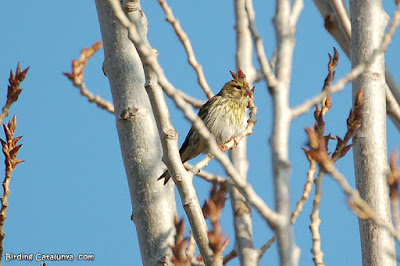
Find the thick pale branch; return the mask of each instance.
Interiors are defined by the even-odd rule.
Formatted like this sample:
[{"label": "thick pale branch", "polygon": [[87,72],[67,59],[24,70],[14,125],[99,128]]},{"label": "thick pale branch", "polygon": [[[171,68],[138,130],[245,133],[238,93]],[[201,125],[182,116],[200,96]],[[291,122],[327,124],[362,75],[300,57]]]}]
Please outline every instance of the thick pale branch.
[{"label": "thick pale branch", "polygon": [[[385,71],[385,62],[383,53],[387,48],[399,23],[400,13],[395,15],[386,35],[385,31],[389,18],[382,7],[382,1],[378,0],[364,1],[350,0],[350,11],[352,34],[350,50],[352,68],[365,61],[370,61],[364,72],[353,81],[352,85],[353,99],[359,90],[363,91],[362,125],[353,140],[354,146],[353,151],[356,186],[360,194],[360,198],[364,199],[379,220],[387,222],[391,221],[389,192],[386,180],[387,164],[386,118]],[[395,252],[395,244],[391,235],[371,222],[359,219],[362,256],[363,264],[369,264],[396,265],[396,261],[392,256]],[[357,208],[365,212],[364,207],[356,204]],[[375,56],[374,60],[370,60],[371,54]]]},{"label": "thick pale branch", "polygon": [[291,8],[289,0],[276,0],[276,12],[273,20],[277,42],[276,51],[276,77],[279,81],[275,87],[270,88],[273,105],[273,132],[270,140],[274,178],[274,186],[276,211],[282,216],[284,223],[275,229],[278,242],[280,261],[281,265],[297,265],[299,258],[299,250],[296,246],[294,236],[293,228],[290,219],[290,180],[291,168],[289,160],[289,132],[291,119],[290,118],[289,95],[292,69],[293,53],[295,45],[295,25],[291,25]]},{"label": "thick pale branch", "polygon": [[[173,222],[176,213],[175,194],[172,182],[166,186],[156,180],[158,176],[165,166],[161,161],[162,153],[161,143],[149,98],[144,86],[145,78],[142,62],[132,43],[127,37],[127,30],[118,21],[109,2],[102,0],[96,0],[96,5],[104,47],[104,55],[103,70],[109,81],[114,103],[116,128],[118,133],[119,141],[131,198],[132,210],[131,218],[134,223],[142,257],[143,265],[154,265],[162,263],[169,263],[172,253],[169,247],[173,244],[175,228]],[[131,0],[117,1],[121,9],[121,1],[124,9],[140,30],[141,34],[146,35],[147,25],[140,6],[140,1]],[[154,212],[154,206],[157,206],[158,210]]]},{"label": "thick pale branch", "polygon": [[147,77],[148,83],[146,86],[152,106],[154,112],[156,117],[157,126],[161,135],[165,137],[161,137],[163,148],[166,153],[164,157],[165,162],[177,187],[181,197],[183,205],[191,225],[192,231],[201,252],[203,259],[207,265],[213,262],[213,254],[208,244],[207,228],[193,184],[191,183],[192,177],[183,167],[180,159],[179,152],[177,148],[177,135],[170,121],[168,108],[163,95],[162,90],[156,80],[156,76],[149,68],[147,71]]},{"label": "thick pale branch", "polygon": [[[340,21],[337,20],[335,14],[334,16],[335,11],[332,6],[330,2],[332,0],[313,0],[325,22],[325,27],[329,33],[333,36],[338,43],[349,58],[350,53],[349,51],[350,46],[350,42],[343,30],[340,24]],[[386,81],[395,98],[397,102],[400,102],[400,86],[396,82],[387,66],[385,68],[385,73]],[[342,16],[341,19],[348,19],[348,16]],[[346,24],[351,22],[347,21]]]},{"label": "thick pale branch", "polygon": [[[235,246],[239,259],[241,265],[255,265],[257,262],[258,253],[254,246],[253,220],[251,213],[251,209],[248,205],[244,196],[233,186],[228,186],[235,233]],[[246,5],[252,5],[251,0],[234,0],[236,44],[236,55],[235,53],[236,68],[245,70],[246,78],[250,88],[257,76],[257,72],[253,64],[253,43],[249,27],[249,23],[245,8]],[[247,141],[245,139],[238,144],[236,149],[230,151],[230,156],[233,164],[239,172],[242,179],[246,181],[249,164],[247,158]],[[249,121],[255,119],[255,115],[253,108],[250,113],[252,117]],[[254,127],[255,120],[252,123]]]},{"label": "thick pale branch", "polygon": [[304,1],[302,0],[294,0],[292,6],[290,18],[290,20],[292,27],[295,27],[299,18],[300,15],[304,7]]},{"label": "thick pale branch", "polygon": [[[162,87],[165,93],[176,102],[177,106],[183,110],[185,115],[193,124],[195,128],[209,144],[210,153],[214,155],[221,163],[225,168],[227,172],[232,178],[233,183],[245,196],[249,203],[255,207],[271,226],[276,226],[281,223],[281,217],[270,209],[247,183],[242,181],[241,178],[227,156],[219,148],[214,138],[207,129],[202,121],[198,117],[191,108],[175,89],[165,76],[163,71],[158,62],[156,56],[152,50],[150,45],[146,41],[139,37],[135,27],[124,14],[120,6],[119,1],[115,0],[109,0],[113,8],[115,15],[128,30],[128,36],[133,42],[144,64],[148,66],[155,74],[157,76],[158,82]],[[203,259],[210,255],[204,248],[202,251]]]}]

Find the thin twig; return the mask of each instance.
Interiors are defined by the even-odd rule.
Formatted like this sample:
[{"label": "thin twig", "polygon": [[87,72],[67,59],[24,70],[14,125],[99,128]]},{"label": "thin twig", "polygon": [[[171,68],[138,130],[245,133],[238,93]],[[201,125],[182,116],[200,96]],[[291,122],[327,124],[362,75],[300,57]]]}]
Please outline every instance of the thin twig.
[{"label": "thin twig", "polygon": [[270,66],[272,71],[275,71],[277,60],[277,49],[276,46],[270,60],[269,61]]},{"label": "thin twig", "polygon": [[197,61],[189,38],[182,28],[178,20],[174,16],[171,8],[167,4],[166,0],[159,0],[159,2],[166,15],[166,20],[171,24],[174,29],[176,34],[181,42],[185,50],[188,57],[188,61],[195,71],[197,75],[199,85],[200,85],[208,98],[209,99],[214,96],[214,94],[209,86],[207,82],[201,65]]},{"label": "thin twig", "polygon": [[113,114],[114,112],[114,107],[112,103],[102,99],[100,96],[96,96],[87,89],[84,80],[84,70],[90,57],[94,55],[102,46],[102,42],[98,41],[89,48],[84,48],[81,52],[79,60],[74,59],[72,62],[72,73],[62,73],[69,78],[68,79],[72,81],[73,85],[80,90],[80,94],[88,99],[88,101],[94,103],[99,107]]},{"label": "thin twig", "polygon": [[314,178],[315,173],[316,175],[316,162],[309,156],[307,156],[308,161],[309,159],[310,164],[309,171],[308,169],[307,176],[307,180],[305,186],[304,184],[304,188],[301,199],[297,202],[297,205],[295,209],[292,214],[291,219],[292,224],[294,224],[298,216],[301,214],[303,206],[308,199],[311,191],[312,189],[312,185]]},{"label": "thin twig", "polygon": [[322,197],[322,182],[325,174],[322,170],[315,180],[315,184],[316,192],[315,192],[313,208],[312,213],[310,217],[311,219],[311,223],[310,227],[312,235],[313,244],[312,251],[314,255],[313,260],[316,265],[324,265],[323,258],[324,254],[321,249],[321,237],[319,231],[319,227],[321,223],[321,219],[319,217],[319,213],[320,205]]},{"label": "thin twig", "polygon": [[5,177],[3,183],[2,182],[4,193],[1,199],[0,222],[0,262],[3,255],[4,250],[3,245],[3,241],[5,237],[4,229],[5,221],[7,217],[8,199],[10,192],[9,187],[12,173],[15,169],[17,165],[24,161],[22,160],[16,159],[18,152],[22,145],[23,144],[17,145],[17,143],[22,137],[13,137],[16,129],[16,116],[8,122],[8,125],[3,125],[4,130],[6,137],[6,141],[0,139],[2,146],[3,153],[5,157],[5,167],[6,165],[5,173]]},{"label": "thin twig", "polygon": [[385,52],[392,40],[395,32],[399,25],[400,21],[400,5],[395,13],[392,24],[390,26],[388,31],[385,35],[381,44],[379,48],[375,50],[367,61],[361,63],[357,66],[352,69],[349,73],[342,78],[338,80],[335,84],[326,90],[317,95],[301,104],[296,107],[292,108],[292,119],[293,119],[307,112],[311,108],[317,104],[325,97],[329,94],[336,93],[344,89],[345,85],[350,82],[357,78],[361,73],[374,62],[375,58]]},{"label": "thin twig", "polygon": [[80,94],[88,99],[89,102],[94,103],[100,108],[105,110],[112,114],[114,114],[114,107],[112,103],[108,101],[101,98],[101,96],[97,95],[95,95],[87,89],[85,83],[83,82],[80,84],[74,84],[74,86],[80,90]]},{"label": "thin twig", "polygon": [[351,24],[346,8],[345,8],[342,0],[331,0],[332,6],[333,6],[340,23],[348,39],[349,41],[351,37]]},{"label": "thin twig", "polygon": [[22,91],[20,87],[20,83],[24,80],[27,73],[29,69],[29,67],[22,71],[21,72],[21,67],[19,61],[18,63],[15,75],[11,69],[10,73],[9,84],[8,86],[7,97],[6,103],[2,109],[2,113],[0,115],[0,124],[2,124],[4,119],[9,113],[9,109],[13,103],[17,101],[19,96]]},{"label": "thin twig", "polygon": [[252,0],[246,0],[246,9],[248,17],[249,24],[249,28],[254,40],[256,50],[258,59],[260,63],[262,73],[266,80],[270,88],[275,87],[278,82],[274,73],[273,72],[269,62],[265,53],[265,49],[264,48],[262,39],[256,28],[255,16],[255,12],[251,3]]},{"label": "thin twig", "polygon": [[[267,241],[267,243],[262,246],[258,251],[258,262],[260,261],[262,257],[265,253],[272,245],[276,240],[276,236],[275,235]],[[231,260],[237,257],[237,253],[235,249],[234,249],[224,257],[223,262],[224,265],[228,263]]]},{"label": "thin twig", "polygon": [[192,254],[189,251],[189,256],[187,252],[186,252],[188,248],[189,237],[184,238],[184,236],[186,229],[185,224],[183,219],[179,219],[176,216],[174,221],[175,227],[175,233],[176,231],[174,238],[175,240],[172,246],[171,245],[172,255],[171,262],[175,264],[176,265],[190,265],[190,262],[193,258]]},{"label": "thin twig", "polygon": [[393,236],[400,241],[400,232],[396,230],[392,224],[381,219],[377,217],[374,211],[369,205],[366,201],[361,198],[357,190],[352,188],[343,175],[336,169],[334,165],[334,161],[329,156],[326,150],[325,143],[324,139],[318,138],[317,134],[314,130],[310,129],[306,129],[310,142],[310,146],[313,148],[309,151],[313,159],[317,161],[323,169],[322,173],[329,173],[339,184],[348,197],[348,201],[350,205],[358,216],[363,219],[369,219],[373,221],[376,225],[385,229]]},{"label": "thin twig", "polygon": [[393,39],[394,34],[400,23],[400,5],[398,5],[396,10],[393,16],[392,24],[390,26],[382,41],[381,47],[380,48],[381,52],[384,52],[390,44]]},{"label": "thin twig", "polygon": [[324,166],[331,175],[339,184],[355,205],[363,214],[365,219],[369,219],[373,221],[377,226],[384,228],[394,237],[400,242],[400,232],[395,229],[393,225],[377,217],[374,211],[359,195],[358,190],[352,189],[350,185],[347,181],[345,177],[332,165],[326,162],[325,161]]},{"label": "thin twig", "polygon": [[225,205],[227,189],[225,186],[219,186],[214,184],[211,190],[209,198],[205,202],[202,208],[204,218],[209,219],[212,226],[208,233],[209,245],[213,252],[214,256],[214,261],[219,261],[220,257],[223,262],[222,254],[229,242],[230,237],[225,237],[225,235],[222,231],[222,227],[220,221],[222,214],[223,209]]},{"label": "thin twig", "polygon": [[195,98],[181,90],[178,90],[178,92],[185,101],[193,106],[193,108],[200,109],[205,103],[205,101],[199,100],[196,98]]},{"label": "thin twig", "polygon": [[292,119],[294,119],[299,116],[308,112],[310,108],[311,108],[317,104],[325,97],[330,94],[336,93],[344,89],[345,85],[350,82],[356,78],[366,69],[367,65],[367,63],[361,63],[361,64],[351,70],[346,76],[341,79],[338,80],[334,85],[330,87],[326,90],[324,90],[319,94],[315,96],[311,99],[307,100],[302,104],[296,107],[292,108]]},{"label": "thin twig", "polygon": [[391,201],[392,208],[392,212],[393,220],[397,230],[398,231],[400,232],[400,224],[399,203],[399,183],[400,171],[397,163],[398,159],[398,150],[393,151],[395,152],[391,152],[389,166],[390,164],[390,171],[387,175],[387,182],[388,182]]},{"label": "thin twig", "polygon": [[[398,102],[397,104],[394,98],[393,93],[388,93],[387,91],[389,90],[386,90],[386,100],[388,104],[387,107],[387,112],[392,120],[396,121],[395,124],[398,128],[399,130],[400,126],[400,108]],[[385,51],[387,48],[390,44],[393,38],[394,34],[400,23],[400,5],[398,5],[393,17],[393,21],[388,31],[384,37],[382,43],[383,46]],[[386,71],[386,76],[390,78],[392,78],[390,72]],[[396,84],[395,82],[392,83]]]},{"label": "thin twig", "polygon": [[[211,173],[204,170],[200,170],[196,175],[201,178],[209,182],[216,184],[222,184],[226,182],[227,178],[222,177],[216,174]],[[192,170],[194,167],[194,165],[189,164],[191,163],[186,162],[184,165],[187,171],[188,170]]]},{"label": "thin twig", "polygon": [[389,88],[389,87],[385,85],[386,97],[386,110],[389,117],[400,132],[400,106],[396,100],[392,92]]},{"label": "thin twig", "polygon": [[235,249],[234,248],[231,252],[226,255],[223,259],[223,263],[224,265],[226,264],[233,259],[237,257],[237,253]]},{"label": "thin twig", "polygon": [[267,241],[267,243],[262,246],[259,250],[260,256],[259,254],[259,259],[260,261],[262,257],[265,253],[271,246],[276,240],[276,236],[273,236],[272,238]]}]

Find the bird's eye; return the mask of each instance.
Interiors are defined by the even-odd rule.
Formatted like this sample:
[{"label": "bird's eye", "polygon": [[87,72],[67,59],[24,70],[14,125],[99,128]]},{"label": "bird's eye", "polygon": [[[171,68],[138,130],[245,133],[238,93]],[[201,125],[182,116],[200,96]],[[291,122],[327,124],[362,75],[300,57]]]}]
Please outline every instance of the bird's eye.
[{"label": "bird's eye", "polygon": [[237,90],[241,90],[241,87],[239,86],[234,86],[234,89]]}]

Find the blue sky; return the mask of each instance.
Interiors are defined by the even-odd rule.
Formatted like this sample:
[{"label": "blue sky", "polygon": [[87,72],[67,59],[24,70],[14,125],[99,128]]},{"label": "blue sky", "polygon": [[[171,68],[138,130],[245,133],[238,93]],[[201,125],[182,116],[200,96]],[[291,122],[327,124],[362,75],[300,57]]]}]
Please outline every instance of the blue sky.
[{"label": "blue sky", "polygon": [[[0,14],[0,106],[5,101],[9,70],[15,69],[19,60],[23,68],[31,66],[26,79],[22,84],[23,91],[17,103],[11,107],[10,115],[17,115],[17,135],[23,135],[19,158],[26,162],[19,165],[12,176],[4,242],[5,252],[13,253],[72,254],[95,254],[95,262],[48,262],[48,265],[129,265],[141,264],[141,259],[134,224],[130,219],[131,209],[129,193],[113,116],[86,101],[61,73],[71,71],[71,60],[78,57],[81,49],[90,46],[101,38],[94,1],[20,1],[4,1]],[[187,1],[177,0],[170,4],[192,42],[198,61],[203,65],[206,78],[214,92],[218,92],[222,85],[231,78],[228,70],[235,70],[235,33],[232,1]],[[320,91],[326,74],[327,53],[333,53],[333,46],[339,47],[323,28],[323,21],[312,2],[305,0],[305,7],[298,24],[297,30],[290,101],[294,107]],[[336,183],[329,177],[324,180],[324,192],[320,214],[321,218],[322,249],[325,254],[324,261],[327,265],[361,265],[361,254],[359,244],[358,221],[347,205],[344,194]],[[206,98],[197,84],[195,74],[188,64],[182,47],[156,1],[147,1],[142,3],[149,22],[149,39],[159,53],[159,60],[168,78],[176,87],[202,99]],[[258,194],[273,208],[272,175],[268,140],[271,134],[272,116],[271,100],[264,82],[256,84],[255,102],[259,109],[258,120],[253,135],[248,138],[248,149],[250,164],[249,179]],[[309,112],[293,122],[290,134],[290,157],[293,169],[291,182],[292,208],[301,196],[306,177],[308,163],[301,149],[307,143],[304,128],[313,125],[313,113]],[[347,115],[351,107],[351,87],[347,86],[344,91],[332,96],[333,107],[326,117],[326,132],[341,136],[345,135]],[[302,249],[301,265],[312,265],[311,240],[309,225],[312,201],[308,200],[294,227],[297,245]],[[111,100],[108,80],[102,74],[103,49],[90,60],[85,72],[86,85],[94,93]],[[274,4],[255,2],[257,25],[263,38],[267,56],[271,56],[274,48],[274,31],[272,23]],[[257,213],[253,212],[256,247],[261,247],[273,234]],[[399,72],[399,40],[397,36],[388,50],[387,64],[396,78]],[[172,112],[172,119],[182,142],[190,126],[181,112]],[[336,165],[354,187],[354,177],[351,152]],[[388,119],[388,151],[399,145],[399,134]],[[279,265],[276,243],[264,256],[262,265]],[[233,236],[231,212],[228,200],[224,213],[223,228],[227,235]],[[349,61],[340,49],[341,56],[335,77],[340,78],[350,69]],[[201,204],[209,192],[209,184],[197,179],[195,183]],[[386,12],[391,16],[394,10],[393,1],[385,1]],[[206,169],[223,174],[221,167],[214,162]],[[38,262],[14,262],[3,265],[38,265]],[[232,240],[226,252],[234,248]],[[238,265],[237,258],[229,265]],[[169,101],[172,111],[175,106]],[[180,214],[182,209],[178,200]]]}]

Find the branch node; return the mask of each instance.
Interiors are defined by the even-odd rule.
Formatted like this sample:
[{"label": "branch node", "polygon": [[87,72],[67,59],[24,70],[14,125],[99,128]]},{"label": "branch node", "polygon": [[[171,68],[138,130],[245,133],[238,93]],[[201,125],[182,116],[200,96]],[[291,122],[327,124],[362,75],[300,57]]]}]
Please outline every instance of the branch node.
[{"label": "branch node", "polygon": [[139,109],[135,107],[128,107],[128,108],[122,111],[119,117],[120,120],[127,120],[131,119],[131,118],[136,116],[138,113]]}]

